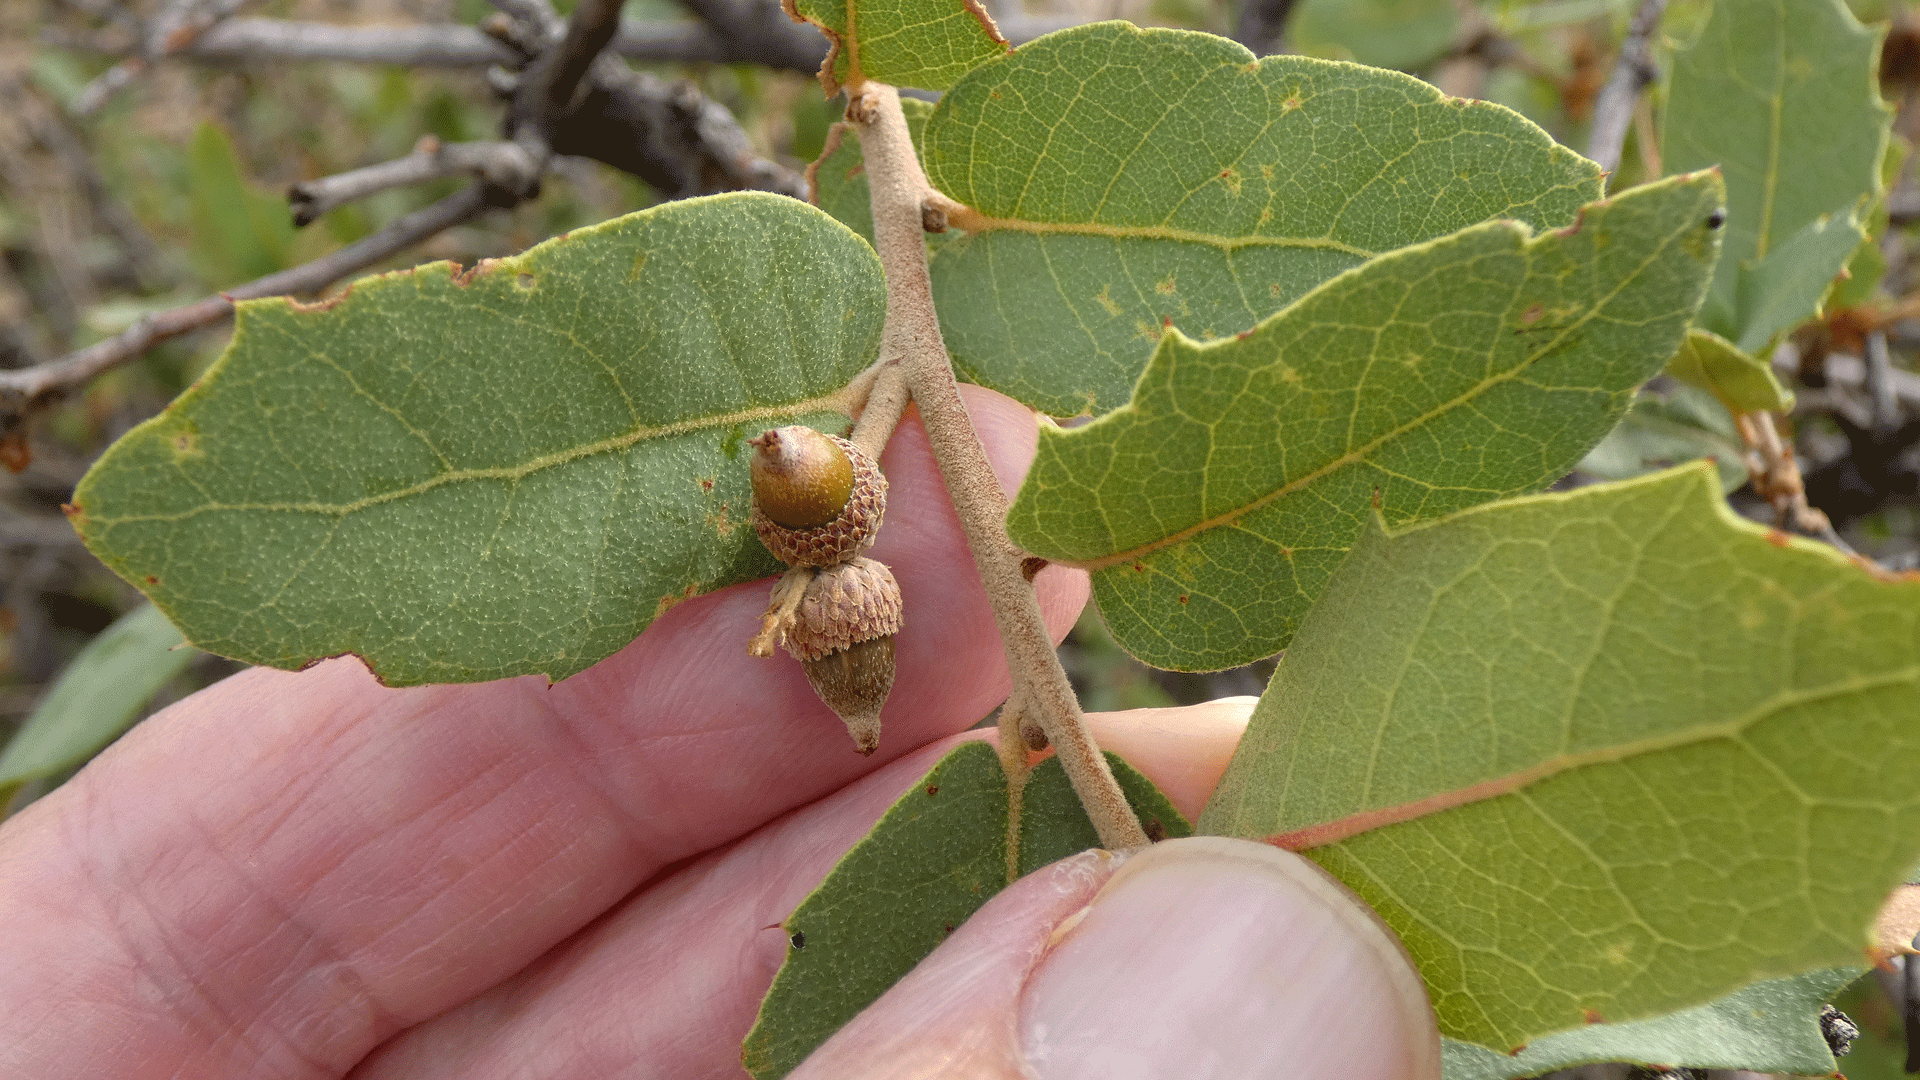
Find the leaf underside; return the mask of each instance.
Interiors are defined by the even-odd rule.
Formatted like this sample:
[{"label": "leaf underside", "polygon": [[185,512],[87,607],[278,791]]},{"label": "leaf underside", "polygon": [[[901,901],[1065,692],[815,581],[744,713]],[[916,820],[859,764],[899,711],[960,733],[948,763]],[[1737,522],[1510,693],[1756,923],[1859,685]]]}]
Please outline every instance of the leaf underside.
[{"label": "leaf underside", "polygon": [[840,390],[875,356],[884,304],[883,277],[871,248],[818,210],[782,196],[737,194],[672,203],[595,226],[462,274],[446,262],[364,280],[335,302],[306,306],[276,299],[241,303],[231,346],[198,385],[112,447],[76,489],[74,522],[91,550],[152,598],[196,646],[254,663],[294,669],[329,655],[357,654],[388,684],[476,681],[532,673],[564,678],[619,650],[675,601],[779,569],[745,525],[751,497],[741,445],[763,428],[799,421],[830,429],[845,425]]},{"label": "leaf underside", "polygon": [[1163,338],[1127,407],[1073,430],[1043,428],[1035,461],[1008,516],[1014,542],[1038,556],[1090,568],[1100,611],[1123,648],[1151,665],[1186,670],[1225,668],[1280,651],[1378,505],[1391,525],[1434,517],[1485,501],[1540,489],[1566,473],[1620,419],[1636,388],[1674,355],[1702,293],[1717,251],[1718,178],[1710,173],[1651,184],[1587,209],[1578,227],[1533,237],[1516,222],[1493,222],[1375,259],[1327,283],[1239,339],[1201,344],[1175,332]]},{"label": "leaf underside", "polygon": [[819,27],[833,45],[819,76],[829,97],[839,92],[842,86],[870,79],[894,85],[935,90],[948,89],[969,70],[1011,48],[979,0],[786,0],[788,12]]},{"label": "leaf underside", "polygon": [[[975,911],[1008,884],[1008,785],[992,745],[976,741],[957,746],[899,799],[782,926],[796,942],[762,1004],[758,1019],[743,1048],[743,1063],[757,1080],[777,1080],[795,1067],[825,1039],[893,985]],[[1021,795],[1018,876],[1100,844],[1057,759],[1050,758],[1034,768]],[[1189,825],[1147,779],[1111,753],[1105,756],[1139,818],[1169,838],[1190,835]]]},{"label": "leaf underside", "polygon": [[1700,464],[1646,478],[1484,507],[1390,537],[1372,528],[1331,582],[1280,666],[1200,827],[1203,832],[1266,838],[1306,853],[1349,885],[1396,929],[1428,982],[1446,1036],[1505,1051],[1590,1022],[1632,1020],[1710,1000],[1754,981],[1859,962],[1875,910],[1920,856],[1920,724],[1920,581],[1876,579],[1830,550],[1740,521],[1723,504],[1712,469]]},{"label": "leaf underside", "polygon": [[1260,58],[1231,41],[1198,32],[1142,29],[1112,21],[1053,33],[976,69],[944,96],[927,125],[922,154],[932,184],[982,216],[936,254],[931,270],[945,338],[960,374],[1058,416],[1105,413],[1124,403],[1167,323],[1198,339],[1232,336],[1365,259],[1494,218],[1513,218],[1538,229],[1563,226],[1602,192],[1599,170],[1517,114],[1496,105],[1447,97],[1424,82],[1398,73],[1294,56]]},{"label": "leaf underside", "polygon": [[1837,1065],[1817,1020],[1821,1007],[1863,970],[1851,967],[1824,969],[1789,978],[1759,982],[1707,1004],[1642,1021],[1617,1024],[1598,1024],[1546,1037],[1511,1055],[1451,1039],[1442,1040],[1442,1073],[1445,1080],[1514,1080],[1590,1063],[1629,1062],[1652,1066],[1710,1068],[1812,1076],[1833,1074]]}]

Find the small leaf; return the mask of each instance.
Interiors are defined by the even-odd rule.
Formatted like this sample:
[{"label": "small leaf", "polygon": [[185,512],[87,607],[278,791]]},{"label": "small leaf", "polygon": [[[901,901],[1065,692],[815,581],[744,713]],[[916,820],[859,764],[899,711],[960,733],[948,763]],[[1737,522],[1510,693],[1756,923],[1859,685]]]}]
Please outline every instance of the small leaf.
[{"label": "small leaf", "polygon": [[360,281],[345,297],[315,306],[268,299],[241,304],[229,350],[192,390],[110,448],[75,491],[75,523],[91,550],[160,605],[196,646],[256,663],[295,669],[322,657],[352,652],[392,685],[577,673],[625,645],[673,602],[779,569],[745,525],[751,497],[741,443],[763,428],[794,422],[843,427],[843,386],[875,356],[885,300],[881,270],[871,248],[818,210],[782,196],[736,194],[676,202],[607,222],[461,274],[445,263]]},{"label": "small leaf", "polygon": [[1717,334],[1696,328],[1690,330],[1680,349],[1668,364],[1665,372],[1674,378],[1712,394],[1732,413],[1792,409],[1794,397],[1775,377],[1769,365],[1743,351]]},{"label": "small leaf", "polygon": [[1749,479],[1744,463],[1745,448],[1730,414],[1707,392],[1682,383],[1663,391],[1643,389],[1621,422],[1578,463],[1577,471],[1603,480],[1625,480],[1703,458],[1713,460],[1724,492],[1736,490]]},{"label": "small leaf", "polygon": [[[1880,99],[1874,68],[1881,32],[1863,27],[1840,0],[1717,0],[1697,42],[1674,56],[1661,144],[1669,170],[1688,171],[1719,165],[1726,180],[1728,216],[1722,262],[1701,315],[1701,325],[1753,352],[1762,350],[1774,327],[1791,326],[1812,316],[1828,285],[1850,257],[1859,232],[1845,246],[1839,236],[1801,237],[1805,258],[1846,246],[1838,261],[1775,264],[1763,273],[1772,280],[1757,286],[1744,280],[1760,272],[1777,250],[1824,217],[1846,221],[1877,195],[1891,111]],[[1801,286],[1789,292],[1783,288],[1790,276]]]},{"label": "small leaf", "polygon": [[1737,288],[1739,348],[1748,352],[1770,351],[1777,336],[1809,319],[1820,315],[1823,301],[1867,237],[1851,210],[1815,219],[1776,247],[1754,265],[1743,268]]},{"label": "small leaf", "polygon": [[1307,854],[1350,886],[1398,932],[1428,983],[1444,1035],[1504,1052],[1597,1021],[1623,1023],[1706,1002],[1753,982],[1860,962],[1875,911],[1920,857],[1920,724],[1920,580],[1882,580],[1827,548],[1748,524],[1724,505],[1711,469],[1697,465],[1646,478],[1481,507],[1391,536],[1371,529],[1336,575],[1279,667],[1200,826],[1204,832],[1263,838]]},{"label": "small leaf", "polygon": [[[845,126],[837,124],[821,156],[809,170],[812,202],[872,244],[874,240],[872,227],[871,196],[859,139]],[[926,122],[934,107],[931,103],[903,97],[901,103],[911,138],[916,148],[921,145]]]},{"label": "small leaf", "polygon": [[183,646],[181,634],[156,607],[143,604],[114,622],[80,650],[0,755],[0,807],[4,807],[13,791],[26,781],[55,776],[83,763],[125,731],[156,692],[184,669],[197,653]]},{"label": "small leaf", "polygon": [[[774,1080],[787,1074],[824,1040],[893,985],[977,909],[1008,884],[1008,788],[993,746],[976,740],[956,747],[898,800],[783,925],[794,945],[762,1004],[758,1019],[743,1048],[743,1062],[757,1080]],[[1100,843],[1056,758],[1036,765],[1022,793],[1017,873],[1021,876]],[[1144,822],[1158,821],[1168,838],[1191,835],[1187,822],[1145,777],[1108,753],[1117,781]]]},{"label": "small leaf", "polygon": [[962,374],[1054,415],[1102,414],[1124,404],[1167,322],[1204,341],[1243,332],[1322,282],[1380,253],[1432,239],[1489,219],[1513,218],[1540,230],[1569,224],[1581,206],[1601,196],[1600,170],[1503,106],[1452,98],[1408,75],[1295,56],[1256,58],[1239,44],[1196,31],[1142,30],[1113,21],[1048,35],[974,71],[943,98],[927,125],[922,154],[933,185],[978,213],[954,224],[970,232],[942,247],[931,268],[946,341]]},{"label": "small leaf", "polygon": [[194,230],[193,254],[201,278],[224,288],[287,268],[296,231],[283,201],[256,190],[246,178],[231,139],[217,125],[203,122],[196,130],[187,155]]},{"label": "small leaf", "polygon": [[1788,978],[1758,982],[1708,1004],[1646,1020],[1616,1024],[1599,1024],[1543,1038],[1512,1055],[1449,1039],[1442,1040],[1443,1080],[1508,1080],[1596,1062],[1629,1062],[1652,1066],[1709,1068],[1803,1075],[1831,1075],[1837,1066],[1817,1020],[1822,1005],[1862,973],[1861,967],[1823,969]]},{"label": "small leaf", "polygon": [[815,24],[833,44],[819,74],[828,97],[838,93],[843,85],[857,85],[868,78],[895,85],[945,91],[974,66],[1012,49],[979,0],[784,0],[789,15]]},{"label": "small leaf", "polygon": [[1186,670],[1225,668],[1279,651],[1379,504],[1395,525],[1545,486],[1565,473],[1617,422],[1640,385],[1676,351],[1714,264],[1721,187],[1711,173],[1642,187],[1588,209],[1579,227],[1534,237],[1520,224],[1502,220],[1380,257],[1331,281],[1239,339],[1201,344],[1173,332],[1164,336],[1128,407],[1074,430],[1041,429],[1037,456],[1007,519],[1014,542],[1037,556],[1090,568],[1101,613],[1123,648],[1151,665]]}]

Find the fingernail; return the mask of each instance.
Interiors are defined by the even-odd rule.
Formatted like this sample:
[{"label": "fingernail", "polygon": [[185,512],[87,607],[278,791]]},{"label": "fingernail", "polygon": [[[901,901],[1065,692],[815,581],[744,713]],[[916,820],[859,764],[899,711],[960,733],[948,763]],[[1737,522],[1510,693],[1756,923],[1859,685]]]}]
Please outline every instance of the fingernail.
[{"label": "fingernail", "polygon": [[1439,1076],[1439,1039],[1425,990],[1395,938],[1363,905],[1302,857],[1266,845],[1220,838],[1195,838],[1155,845],[1124,864],[1083,913],[1063,923],[1059,940],[1029,981],[1020,1009],[1021,1047],[1031,1072],[1042,1080],[1249,1080],[1260,1077],[1340,1077],[1344,1080],[1403,1080]]}]

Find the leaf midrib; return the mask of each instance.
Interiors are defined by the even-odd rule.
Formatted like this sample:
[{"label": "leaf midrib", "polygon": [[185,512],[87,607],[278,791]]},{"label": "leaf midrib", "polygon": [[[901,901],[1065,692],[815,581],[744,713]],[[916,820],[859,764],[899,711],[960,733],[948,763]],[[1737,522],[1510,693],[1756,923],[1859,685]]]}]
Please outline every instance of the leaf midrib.
[{"label": "leaf midrib", "polygon": [[962,207],[949,212],[949,224],[970,233],[1001,231],[1021,232],[1038,235],[1070,235],[1095,236],[1113,239],[1141,239],[1202,244],[1226,251],[1263,247],[1331,250],[1370,260],[1381,253],[1336,240],[1328,236],[1313,237],[1248,235],[1230,236],[1164,226],[1116,226],[1085,222],[1045,222],[1019,218],[996,217],[984,214],[970,207]]},{"label": "leaf midrib", "polygon": [[759,421],[785,418],[812,412],[848,413],[851,403],[847,389],[794,403],[717,414],[660,426],[642,426],[611,437],[531,459],[516,465],[450,470],[405,487],[343,503],[304,502],[225,503],[212,501],[177,513],[124,515],[116,517],[86,517],[94,525],[117,525],[144,522],[168,522],[185,520],[210,512],[275,512],[320,514],[342,517],[379,505],[418,495],[452,483],[497,480],[517,481],[533,473],[597,455],[622,451],[646,439],[664,438],[705,430],[719,430]]},{"label": "leaf midrib", "polygon": [[[1305,474],[1244,505],[1142,545],[1095,559],[1080,560],[1060,558],[1053,561],[1092,572],[1124,565],[1207,532],[1227,526],[1350,465],[1365,463],[1368,456],[1391,442],[1474,401],[1493,388],[1516,379],[1574,332],[1590,322],[1667,251],[1684,229],[1670,234],[1656,247],[1652,248],[1634,271],[1622,277],[1612,291],[1596,298],[1588,310],[1514,367],[1482,381],[1460,395]],[[1520,252],[1529,261],[1528,274],[1532,274],[1533,247],[1554,235],[1530,238]],[[1305,303],[1315,295],[1311,293],[1295,304]],[[1282,318],[1294,305],[1272,318]]]},{"label": "leaf midrib", "polygon": [[1781,774],[1778,764],[1746,743],[1744,736],[1750,728],[1786,709],[1904,684],[1920,683],[1920,665],[1911,665],[1889,672],[1849,678],[1813,689],[1779,692],[1741,716],[1589,750],[1554,755],[1530,767],[1415,800],[1358,812],[1338,819],[1266,837],[1266,841],[1288,850],[1301,851],[1327,846],[1385,826],[1407,822],[1461,806],[1513,794],[1558,775],[1591,766],[1615,764],[1646,755],[1717,741],[1733,742],[1779,777],[1783,785],[1793,786],[1791,778]]}]

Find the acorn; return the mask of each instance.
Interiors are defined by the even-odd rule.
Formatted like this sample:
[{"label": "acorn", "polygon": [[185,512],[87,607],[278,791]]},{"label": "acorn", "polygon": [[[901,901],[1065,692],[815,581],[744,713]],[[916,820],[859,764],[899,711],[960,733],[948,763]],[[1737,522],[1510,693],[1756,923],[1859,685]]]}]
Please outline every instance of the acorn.
[{"label": "acorn", "polygon": [[748,443],[755,448],[750,467],[754,497],[749,520],[760,539],[775,555],[790,566],[829,566],[852,559],[872,544],[884,516],[887,482],[874,458],[850,441],[797,425],[768,431]]},{"label": "acorn", "polygon": [[785,634],[785,647],[800,662],[817,694],[843,720],[860,753],[871,754],[876,749],[880,731],[880,713],[895,679],[894,636],[903,624],[903,604],[897,583],[885,564],[863,557],[819,570],[813,576]]}]

